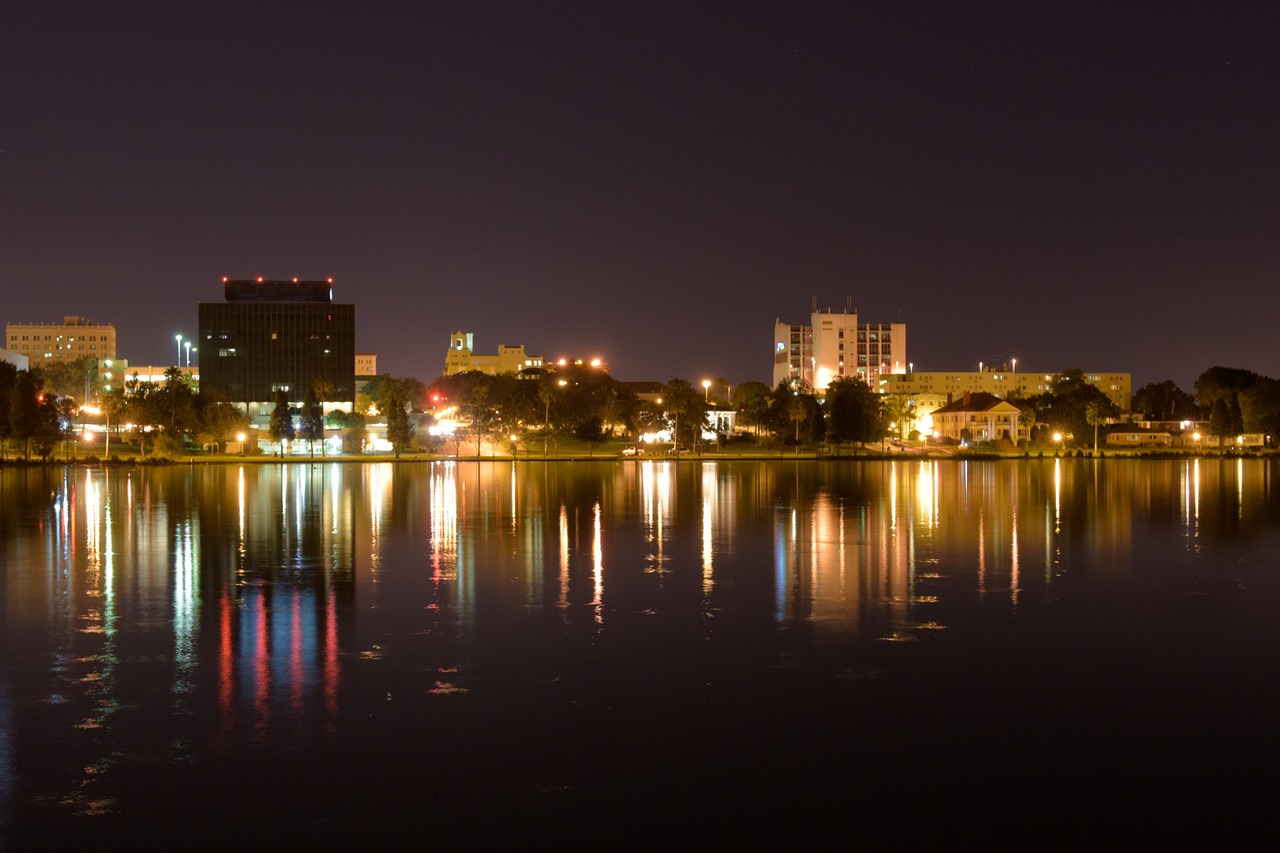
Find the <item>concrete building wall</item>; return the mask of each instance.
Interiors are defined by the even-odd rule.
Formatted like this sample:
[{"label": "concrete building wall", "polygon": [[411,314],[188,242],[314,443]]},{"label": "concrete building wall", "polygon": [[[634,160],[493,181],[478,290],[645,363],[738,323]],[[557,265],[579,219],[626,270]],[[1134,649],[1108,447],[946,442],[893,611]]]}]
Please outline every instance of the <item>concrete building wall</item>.
[{"label": "concrete building wall", "polygon": [[[912,372],[883,375],[878,378],[878,391],[888,394],[903,394],[913,399],[957,399],[966,393],[986,392],[1006,400],[1012,396],[1032,397],[1051,390],[1058,374],[1048,373],[1018,373],[1005,369],[987,368],[981,371],[967,372]],[[1085,372],[1084,380],[1098,388],[1121,410],[1128,410],[1131,400],[1131,375],[1127,373],[1109,372]]]},{"label": "concrete building wall", "polygon": [[497,353],[481,355],[474,352],[474,333],[457,331],[451,335],[449,349],[446,354],[444,373],[445,376],[472,371],[476,371],[492,375],[507,373],[516,373],[527,368],[543,366],[543,357],[527,355],[524,345],[499,345]]},{"label": "concrete building wall", "polygon": [[908,371],[905,323],[860,323],[856,312],[817,311],[811,314],[809,325],[794,325],[775,320],[773,385],[788,380],[801,380],[821,393],[835,379],[842,377],[859,378],[876,389],[880,376]]},{"label": "concrete building wall", "polygon": [[85,318],[74,316],[65,316],[62,324],[34,324],[12,323],[6,325],[5,348],[26,357],[31,367],[54,361],[73,361],[85,356],[91,356],[99,360],[116,358],[116,331],[113,325],[96,323]]}]

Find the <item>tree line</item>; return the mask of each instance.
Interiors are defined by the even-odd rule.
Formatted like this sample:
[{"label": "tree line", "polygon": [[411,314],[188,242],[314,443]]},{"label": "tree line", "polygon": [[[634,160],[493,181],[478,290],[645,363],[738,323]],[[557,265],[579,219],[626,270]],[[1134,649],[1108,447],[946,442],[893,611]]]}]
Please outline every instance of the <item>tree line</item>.
[{"label": "tree line", "polygon": [[[322,380],[307,388],[299,407],[279,391],[266,432],[275,441],[304,440],[323,451],[326,428],[340,430],[346,452],[363,451],[367,411],[387,418],[387,436],[396,455],[452,442],[455,455],[488,442],[543,442],[543,451],[568,436],[591,447],[610,438],[638,439],[646,433],[668,432],[677,447],[692,448],[703,444],[709,410],[733,408],[740,430],[737,435],[716,434],[714,442],[754,441],[776,445],[867,445],[891,436],[905,439],[917,414],[905,397],[876,395],[863,381],[839,377],[820,395],[803,382],[783,381],[774,387],[749,381],[733,389],[724,379],[700,390],[682,378],[674,378],[644,396],[607,373],[585,365],[573,365],[532,378],[471,372],[440,377],[427,386],[418,380],[382,374],[370,380],[356,399],[356,411],[323,413],[323,403],[333,398],[334,388]],[[98,391],[104,422],[118,435],[126,422],[142,451],[151,435],[152,451],[162,456],[179,453],[185,441],[219,449],[250,425],[241,410],[213,390],[197,391],[175,366],[157,384],[136,377]],[[1166,380],[1145,385],[1133,395],[1131,413],[1155,420],[1207,420],[1212,434],[1226,437],[1249,432],[1280,434],[1280,381],[1245,370],[1212,366],[1197,379],[1194,396]],[[95,381],[83,363],[52,364],[24,371],[0,361],[0,455],[14,445],[22,455],[48,457],[77,414],[71,391]],[[1031,427],[1033,443],[1052,431],[1080,437],[1104,435],[1108,424],[1122,412],[1077,369],[1057,375],[1051,390],[1036,395],[1010,398]],[[462,428],[450,437],[434,438],[419,434],[431,411],[447,411]]]}]

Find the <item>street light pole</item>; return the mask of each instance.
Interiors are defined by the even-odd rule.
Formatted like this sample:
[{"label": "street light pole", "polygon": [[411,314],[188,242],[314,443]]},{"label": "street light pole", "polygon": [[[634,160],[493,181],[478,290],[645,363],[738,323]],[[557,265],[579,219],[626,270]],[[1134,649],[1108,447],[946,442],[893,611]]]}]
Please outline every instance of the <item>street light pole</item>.
[{"label": "street light pole", "polygon": [[175,337],[177,344],[177,364],[180,366],[182,362],[182,335],[178,333]]},{"label": "street light pole", "polygon": [[190,341],[186,341],[183,345],[185,350],[186,366],[190,367],[190,358],[191,346],[192,346]]}]

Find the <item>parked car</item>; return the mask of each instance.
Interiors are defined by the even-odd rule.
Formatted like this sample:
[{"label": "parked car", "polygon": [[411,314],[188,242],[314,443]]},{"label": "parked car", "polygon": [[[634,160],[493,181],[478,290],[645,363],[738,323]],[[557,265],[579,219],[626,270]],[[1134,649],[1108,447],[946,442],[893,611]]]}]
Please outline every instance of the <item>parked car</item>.
[{"label": "parked car", "polygon": [[641,446],[632,445],[623,448],[621,452],[623,456],[640,456],[644,454],[644,450]]}]

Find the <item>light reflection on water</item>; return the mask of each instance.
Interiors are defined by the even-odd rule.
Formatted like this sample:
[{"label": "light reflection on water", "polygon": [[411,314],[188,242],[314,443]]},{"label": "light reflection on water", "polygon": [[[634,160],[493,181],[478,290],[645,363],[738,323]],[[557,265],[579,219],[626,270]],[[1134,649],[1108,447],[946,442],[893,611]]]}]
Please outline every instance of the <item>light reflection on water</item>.
[{"label": "light reflection on water", "polygon": [[[1046,642],[1041,619],[1098,620],[1133,585],[1156,598],[1218,594],[1216,574],[1250,565],[1271,566],[1277,555],[1272,462],[1254,460],[957,462],[926,460],[862,463],[719,463],[697,462],[314,464],[118,469],[0,469],[4,637],[0,689],[0,791],[10,812],[42,814],[137,815],[144,791],[133,768],[216,767],[219,757],[341,754],[353,774],[377,777],[377,766],[351,743],[385,737],[426,761],[433,750],[413,746],[421,726],[460,700],[493,713],[514,695],[620,715],[632,726],[675,705],[723,701],[749,715],[769,680],[793,671],[827,685],[932,666],[945,657],[976,665],[1008,644]],[[370,718],[395,722],[383,732],[356,736]],[[749,693],[725,693],[742,671]],[[922,659],[887,651],[906,641]],[[1133,613],[1162,630],[1164,614]],[[849,702],[818,691],[809,702]],[[568,755],[595,748],[569,739]],[[572,774],[553,788],[579,786]],[[1238,581],[1268,588],[1264,577]],[[631,691],[651,681],[653,695]]]}]

